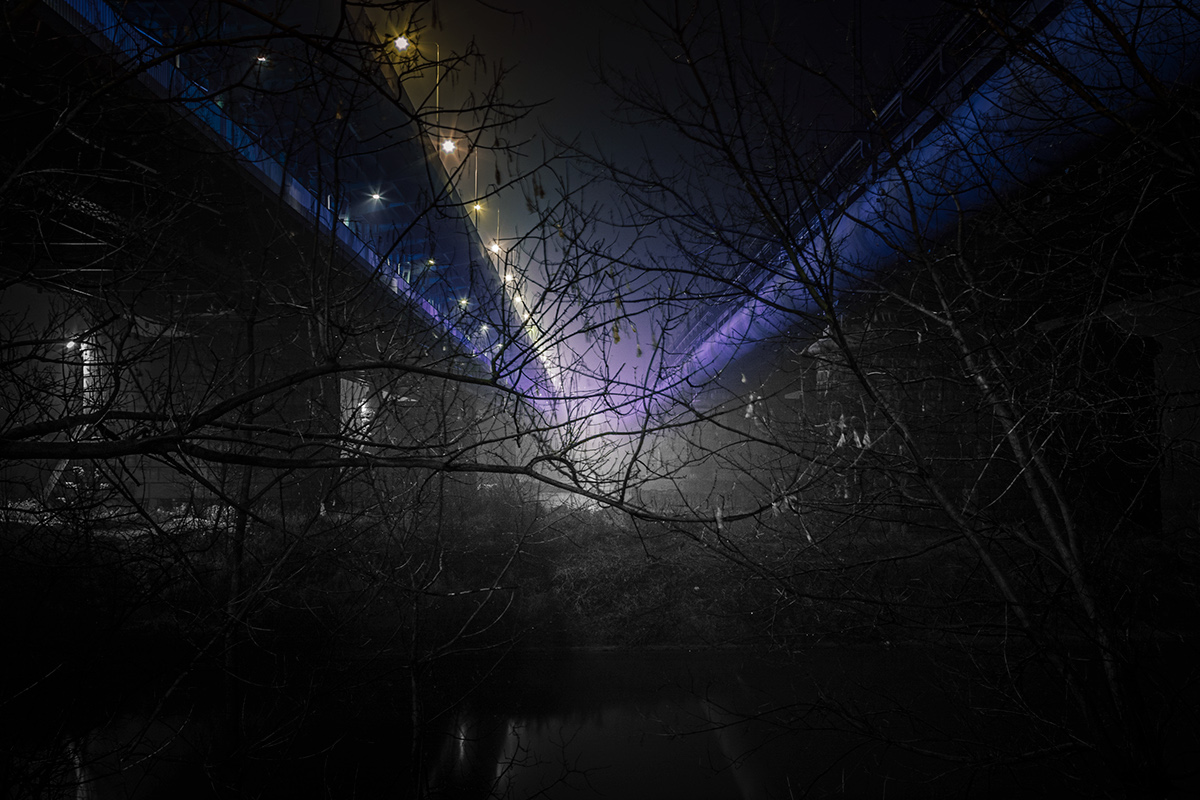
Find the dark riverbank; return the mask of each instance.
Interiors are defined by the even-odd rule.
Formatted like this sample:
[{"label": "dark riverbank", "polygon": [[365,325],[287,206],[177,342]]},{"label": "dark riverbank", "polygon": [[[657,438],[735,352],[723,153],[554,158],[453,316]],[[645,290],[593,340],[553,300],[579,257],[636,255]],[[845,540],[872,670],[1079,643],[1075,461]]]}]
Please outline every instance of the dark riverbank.
[{"label": "dark riverbank", "polygon": [[[517,799],[550,787],[563,798],[596,796],[593,785],[620,796],[740,797],[807,796],[1097,796],[1131,794],[1108,767],[1120,741],[1105,751],[1072,735],[1094,724],[1074,707],[1051,659],[1079,665],[1075,687],[1103,698],[1099,667],[1086,639],[1056,636],[1040,650],[1016,630],[947,553],[864,571],[844,565],[886,550],[885,533],[870,531],[806,554],[803,589],[790,593],[694,543],[596,511],[544,519],[537,508],[513,506],[508,517],[482,507],[442,541],[396,540],[373,519],[320,518],[300,536],[256,528],[236,563],[219,519],[163,518],[158,531],[85,519],[39,524],[8,520],[2,556],[5,632],[13,657],[3,693],[3,782],[14,797],[74,797],[81,783],[97,798],[154,797],[485,797],[500,787]],[[1168,744],[1158,750],[1166,783],[1194,788],[1186,768],[1200,738],[1188,710],[1197,706],[1187,635],[1164,634],[1135,641],[1138,660],[1121,665]],[[766,535],[745,540],[761,563],[800,558]],[[646,759],[679,765],[665,788]],[[585,776],[552,768],[586,764]]]},{"label": "dark riverbank", "polygon": [[[1014,714],[1004,695],[1007,684],[987,685],[977,653],[957,653],[923,644],[821,644],[785,655],[734,649],[616,648],[524,649],[463,655],[418,665],[388,656],[334,650],[248,649],[235,682],[219,660],[195,660],[182,648],[161,648],[152,639],[130,640],[85,668],[62,669],[6,704],[6,784],[19,796],[71,796],[72,782],[84,781],[93,798],[158,797],[491,797],[755,797],[1103,797],[1096,754],[1052,747],[1031,709],[1051,714],[1060,703],[1033,674],[1022,684],[1030,714]],[[1165,648],[1163,657],[1182,666],[1183,649]],[[1191,746],[1181,732],[1176,760]]]}]

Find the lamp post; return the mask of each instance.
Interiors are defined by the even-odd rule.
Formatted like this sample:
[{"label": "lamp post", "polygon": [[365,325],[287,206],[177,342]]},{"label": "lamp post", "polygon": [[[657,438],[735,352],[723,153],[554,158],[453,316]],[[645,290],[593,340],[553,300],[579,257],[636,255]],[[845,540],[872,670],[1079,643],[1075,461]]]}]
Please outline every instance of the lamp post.
[{"label": "lamp post", "polygon": [[[439,136],[442,132],[441,123],[441,110],[440,97],[441,75],[440,43],[435,43],[435,57],[434,61],[435,71],[435,126]],[[415,49],[414,43],[407,37],[399,34],[393,41],[393,45],[398,52],[406,54],[410,49]],[[448,154],[456,152],[457,146],[453,139],[447,136],[442,139],[439,146],[443,153]]]}]

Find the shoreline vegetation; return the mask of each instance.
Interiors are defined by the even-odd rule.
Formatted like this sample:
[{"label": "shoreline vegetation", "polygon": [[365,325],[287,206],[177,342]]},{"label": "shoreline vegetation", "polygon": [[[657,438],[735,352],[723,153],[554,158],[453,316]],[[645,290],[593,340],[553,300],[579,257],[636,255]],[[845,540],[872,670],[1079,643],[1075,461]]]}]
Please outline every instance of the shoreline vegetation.
[{"label": "shoreline vegetation", "polygon": [[[835,644],[925,642],[971,635],[977,643],[1005,640],[1006,623],[978,576],[969,574],[970,554],[942,545],[935,557],[890,557],[913,552],[913,539],[939,540],[944,531],[911,527],[898,545],[889,531],[865,526],[843,531],[830,519],[831,533],[807,542],[788,531],[788,523],[732,531],[726,542],[630,522],[613,511],[546,509],[490,493],[456,499],[458,519],[427,536],[415,514],[404,520],[331,514],[296,524],[251,523],[239,576],[241,621],[252,638],[338,640],[350,647],[423,639],[434,652],[512,646],[535,650],[763,649],[777,651],[829,641]],[[9,635],[37,640],[102,638],[127,633],[200,639],[227,624],[232,555],[222,546],[232,523],[216,510],[163,509],[150,519],[95,513],[40,513],[32,509],[10,509],[0,521],[0,553]],[[1196,622],[1172,616],[1171,610],[1193,607],[1187,563],[1165,558],[1149,540],[1129,543],[1124,570],[1155,582],[1158,605],[1144,609],[1128,634],[1150,642],[1195,640]],[[727,549],[735,544],[748,568],[741,568]]]}]

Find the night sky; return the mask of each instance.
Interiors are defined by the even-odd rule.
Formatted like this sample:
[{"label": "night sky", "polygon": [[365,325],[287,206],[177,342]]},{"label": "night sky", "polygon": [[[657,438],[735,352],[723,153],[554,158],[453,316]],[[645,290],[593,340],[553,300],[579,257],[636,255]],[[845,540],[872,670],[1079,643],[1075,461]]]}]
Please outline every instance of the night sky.
[{"label": "night sky", "polygon": [[[606,2],[565,2],[561,0],[433,0],[427,37],[444,41],[446,49],[461,51],[472,38],[494,69],[498,64],[510,70],[505,81],[507,98],[538,105],[512,135],[512,141],[523,142],[524,164],[534,163],[545,153],[559,150],[555,139],[577,143],[581,146],[635,159],[645,152],[645,134],[613,120],[616,102],[611,91],[597,82],[597,67],[653,71],[662,63],[640,25],[652,22],[651,12],[689,7],[688,0],[610,0]],[[824,63],[842,62],[850,51],[847,29],[854,4],[848,0],[783,0],[777,4],[798,50]],[[864,59],[877,80],[886,81],[903,48],[902,30],[921,27],[940,4],[940,0],[862,0]],[[510,195],[501,202],[501,235],[508,236],[524,228],[523,199]],[[673,151],[672,142],[648,142],[652,155]],[[482,189],[494,178],[494,169],[480,168]],[[456,88],[463,91],[474,76],[462,75]]]}]

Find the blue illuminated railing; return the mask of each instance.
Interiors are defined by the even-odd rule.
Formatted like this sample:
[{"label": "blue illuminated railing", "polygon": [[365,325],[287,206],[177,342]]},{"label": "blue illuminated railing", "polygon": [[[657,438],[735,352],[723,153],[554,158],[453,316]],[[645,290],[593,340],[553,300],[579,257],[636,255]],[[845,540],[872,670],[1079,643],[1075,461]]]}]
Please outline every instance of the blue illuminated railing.
[{"label": "blue illuminated railing", "polygon": [[287,172],[280,159],[267,152],[249,132],[230,117],[207,89],[181,73],[154,38],[123,18],[103,0],[45,0],[45,4],[75,28],[88,35],[109,54],[124,60],[123,66],[153,90],[180,103],[197,123],[197,127],[230,147],[244,166],[289,206],[332,234],[349,255],[376,275],[391,291],[424,314],[438,330],[452,339],[489,373],[493,367],[489,355],[476,349],[469,336],[465,334],[433,304],[420,294],[367,243],[362,240],[306,187]]},{"label": "blue illuminated railing", "polygon": [[[904,123],[896,124],[873,160],[868,141],[856,140],[813,189],[821,199],[819,207],[810,206],[794,218],[792,249],[821,270],[828,251],[838,251],[839,290],[899,257],[919,239],[937,238],[958,213],[974,212],[1076,156],[1082,143],[1114,124],[1049,70],[1034,62],[1025,63],[1002,47],[981,48],[977,40],[975,56],[953,69],[942,70],[940,51],[930,55],[884,110],[900,106],[917,83],[923,87]],[[779,245],[765,247],[759,262],[778,265],[768,270],[749,263],[732,281],[744,290],[740,298],[725,306],[702,309],[672,347],[675,358],[671,380],[686,378],[689,371],[718,371],[744,349],[777,334],[795,312],[805,312],[813,303],[798,279],[788,277]],[[1134,114],[1149,95],[1132,63],[1095,53],[1095,40],[1106,28],[1080,0],[1031,0],[1021,8],[1017,26],[1033,36],[1032,48],[1047,47],[1063,70],[1123,114]],[[1160,80],[1168,84],[1194,81],[1200,73],[1200,20],[1182,10],[1125,0],[1104,2],[1111,24],[1137,32],[1138,59]],[[1115,44],[1109,54],[1122,52]]]}]

